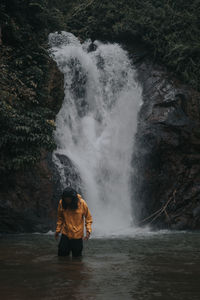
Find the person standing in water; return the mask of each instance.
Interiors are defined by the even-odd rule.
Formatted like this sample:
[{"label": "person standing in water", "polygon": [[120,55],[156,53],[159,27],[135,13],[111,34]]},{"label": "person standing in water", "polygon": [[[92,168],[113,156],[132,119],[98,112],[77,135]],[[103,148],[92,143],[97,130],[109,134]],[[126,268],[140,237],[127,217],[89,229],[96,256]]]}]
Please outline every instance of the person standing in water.
[{"label": "person standing in water", "polygon": [[[58,247],[58,256],[68,256],[72,252],[72,257],[78,257],[82,255],[83,245],[83,239],[88,240],[90,236],[91,232],[92,217],[86,202],[82,199],[81,195],[77,193],[74,189],[69,187],[63,190],[62,198],[59,202],[58,207],[57,223],[55,235],[55,239],[57,240],[60,232],[62,235]],[[84,238],[84,221],[85,219],[86,235]]]}]

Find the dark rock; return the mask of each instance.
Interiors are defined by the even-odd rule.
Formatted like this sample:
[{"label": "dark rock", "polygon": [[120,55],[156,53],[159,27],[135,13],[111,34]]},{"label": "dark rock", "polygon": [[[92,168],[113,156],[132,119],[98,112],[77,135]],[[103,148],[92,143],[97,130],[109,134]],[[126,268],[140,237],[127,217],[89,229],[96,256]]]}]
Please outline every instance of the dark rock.
[{"label": "dark rock", "polygon": [[176,230],[183,230],[188,229],[188,219],[186,218],[180,218],[177,222],[177,223],[171,225],[171,229]]},{"label": "dark rock", "polygon": [[[136,203],[134,206],[139,222],[152,214],[166,205],[166,207],[161,214],[156,217],[152,223],[153,226],[163,228],[170,228],[178,230],[187,229],[200,229],[199,206],[198,207],[199,200],[200,166],[199,161],[200,129],[199,106],[200,94],[188,87],[184,86],[168,72],[163,68],[153,64],[147,60],[137,64],[138,78],[143,87],[143,104],[139,116],[138,131],[136,137],[136,150],[133,159],[133,165],[135,170],[133,181],[133,189],[136,199]],[[147,223],[154,219],[150,218]]]},{"label": "dark rock", "polygon": [[194,208],[192,212],[194,217],[200,216],[200,206],[197,206],[195,209]]},{"label": "dark rock", "polygon": [[[77,168],[67,156],[60,154],[57,153],[56,155],[55,153],[56,159],[60,162],[54,166],[57,170],[57,174],[59,174],[59,176],[63,173],[63,177],[61,179],[60,177],[58,182],[59,182],[60,187],[59,188],[61,192],[63,187],[70,186],[74,188],[78,193],[82,193],[84,191],[80,190],[80,188],[82,185],[82,181]],[[58,176],[58,175],[54,175],[57,176]]]},{"label": "dark rock", "polygon": [[88,47],[87,51],[89,52],[96,51],[97,47],[98,46],[94,43],[92,41]]},{"label": "dark rock", "polygon": [[53,228],[55,217],[55,210],[53,204],[53,176],[52,172],[49,168],[47,158],[47,154],[45,151],[36,167],[26,171],[20,171],[15,173],[7,179],[3,191],[1,188],[0,197],[0,232],[31,232],[38,231],[38,227],[42,231],[46,231]]},{"label": "dark rock", "polygon": [[[54,180],[54,170],[51,164],[51,155],[47,151],[43,149],[43,145],[35,143],[38,148],[38,153],[41,153],[41,157],[36,165],[25,166],[18,170],[10,167],[9,172],[4,165],[5,161],[12,163],[11,148],[13,154],[18,153],[19,149],[17,149],[18,144],[21,145],[21,141],[17,144],[11,143],[3,147],[2,139],[7,131],[13,136],[12,128],[7,125],[7,129],[1,128],[1,146],[0,169],[1,174],[0,179],[0,232],[23,232],[46,231],[54,228],[56,209],[56,204],[60,195],[55,193],[56,187],[56,183]],[[1,99],[12,108],[17,110],[28,111],[32,116],[36,112],[40,113],[42,118],[46,120],[48,124],[54,124],[55,117],[61,106],[64,96],[63,79],[63,75],[59,70],[55,62],[48,55],[47,49],[41,47],[37,42],[33,43],[33,47],[24,41],[22,47],[7,46],[3,44],[0,48],[0,63],[1,67],[0,78],[0,93]],[[24,156],[33,149],[28,145],[23,146],[24,152],[19,152]],[[44,135],[48,134],[42,124],[37,130],[38,133],[44,131]],[[42,115],[43,110],[48,111],[48,114]],[[8,124],[3,119],[2,123]],[[53,141],[49,140],[49,144]]]}]

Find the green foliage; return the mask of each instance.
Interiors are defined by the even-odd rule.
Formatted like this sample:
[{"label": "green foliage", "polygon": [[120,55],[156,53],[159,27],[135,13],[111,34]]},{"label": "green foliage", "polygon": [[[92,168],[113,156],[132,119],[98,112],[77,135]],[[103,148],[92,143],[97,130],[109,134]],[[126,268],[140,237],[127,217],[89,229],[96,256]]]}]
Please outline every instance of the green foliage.
[{"label": "green foliage", "polygon": [[130,43],[138,40],[143,42],[154,57],[154,59],[163,63],[171,70],[175,72],[179,75],[181,79],[195,88],[200,90],[200,21],[199,23],[200,9],[199,0],[190,1],[178,0],[170,0],[166,1],[160,0],[118,0],[114,1],[106,0],[85,0],[78,6],[73,9],[71,15],[68,19],[67,24],[71,31],[83,38],[114,40],[124,41]]},{"label": "green foliage", "polygon": [[63,13],[54,5],[50,5],[48,0],[1,0],[0,7],[0,26],[2,30],[2,39],[3,45],[0,49],[0,155],[0,176],[5,173],[34,165],[40,159],[42,148],[51,151],[55,146],[53,135],[54,127],[55,129],[54,121],[57,111],[57,107],[61,101],[62,93],[57,91],[50,95],[49,83],[51,78],[51,73],[52,63],[47,51],[48,33],[55,30],[65,29],[64,18]]},{"label": "green foliage", "polygon": [[4,173],[11,170],[15,170],[26,167],[37,162],[40,157],[40,153],[41,149],[45,149],[51,151],[54,149],[55,145],[53,139],[53,131],[55,128],[54,121],[47,119],[51,113],[48,109],[43,108],[39,108],[34,111],[25,111],[19,107],[15,108],[3,101],[0,104],[0,126],[1,130],[0,143],[0,155],[1,165],[0,172]]},{"label": "green foliage", "polygon": [[3,37],[5,43],[12,45],[16,45],[21,47],[25,41],[29,42],[33,40],[37,43],[43,43],[47,36],[49,32],[57,30],[64,30],[66,27],[64,20],[64,16],[62,12],[58,9],[56,5],[50,5],[51,0],[8,0],[1,0],[0,9],[0,25],[2,25]]}]

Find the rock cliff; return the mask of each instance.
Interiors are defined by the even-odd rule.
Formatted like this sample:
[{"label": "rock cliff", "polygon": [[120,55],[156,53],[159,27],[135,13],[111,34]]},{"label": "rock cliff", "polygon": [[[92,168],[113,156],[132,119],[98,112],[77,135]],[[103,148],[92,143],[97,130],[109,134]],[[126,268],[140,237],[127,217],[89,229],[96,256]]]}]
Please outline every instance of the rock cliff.
[{"label": "rock cliff", "polygon": [[182,84],[171,72],[167,72],[165,68],[154,64],[148,60],[137,64],[139,79],[143,87],[143,104],[139,116],[139,121],[136,139],[136,151],[134,155],[133,162],[135,168],[135,175],[133,182],[136,201],[135,209],[137,213],[139,224],[150,224],[155,227],[177,229],[200,229],[200,109],[200,94],[191,88]]},{"label": "rock cliff", "polygon": [[[0,232],[40,232],[47,231],[52,228],[55,220],[56,203],[53,201],[57,189],[56,184],[57,177],[55,175],[57,174],[52,163],[51,152],[44,148],[37,140],[33,142],[33,148],[28,139],[29,135],[24,136],[22,132],[14,132],[17,140],[20,136],[24,149],[27,145],[32,156],[32,150],[36,146],[39,153],[39,157],[34,164],[30,162],[22,167],[17,168],[4,163],[11,160],[11,156],[9,159],[3,160],[3,156],[1,156],[1,171],[0,194]],[[55,119],[56,114],[60,108],[64,96],[63,85],[63,76],[57,68],[56,64],[52,59],[48,58],[46,64],[47,68],[43,87],[46,91],[45,105],[51,112],[51,118]],[[11,84],[4,85],[0,95],[7,93],[5,100],[19,101],[16,99],[12,99],[12,91],[21,85],[17,82],[8,81]],[[33,135],[36,131],[31,132],[32,126],[28,134]],[[10,147],[19,147],[19,144],[15,145],[11,144]],[[36,134],[40,134],[41,127]],[[4,74],[10,74],[4,70]],[[25,86],[23,90],[26,93]],[[37,122],[34,118],[32,121]],[[27,125],[26,121],[23,126]],[[34,108],[30,109],[34,112]],[[10,151],[7,147],[6,151]],[[16,92],[16,97],[19,95]],[[48,137],[48,132],[45,133]],[[14,71],[12,72],[16,75]]]},{"label": "rock cliff", "polygon": [[44,231],[48,229],[52,223],[52,212],[55,208],[53,203],[54,187],[51,163],[51,153],[55,146],[53,135],[55,117],[61,106],[64,95],[63,86],[63,76],[59,71],[56,64],[49,56],[47,42],[51,24],[55,29],[59,29],[60,19],[56,21],[56,12],[53,16],[54,24],[52,17],[52,10],[45,1],[42,5],[36,1],[6,1],[2,0],[0,6],[0,232]]}]

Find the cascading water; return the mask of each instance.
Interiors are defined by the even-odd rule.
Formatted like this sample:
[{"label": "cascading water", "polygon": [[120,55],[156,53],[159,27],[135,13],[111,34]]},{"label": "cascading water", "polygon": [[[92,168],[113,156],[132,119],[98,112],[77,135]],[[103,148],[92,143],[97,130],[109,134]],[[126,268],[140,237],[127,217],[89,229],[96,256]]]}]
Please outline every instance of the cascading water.
[{"label": "cascading water", "polygon": [[60,170],[63,186],[68,185],[61,163],[55,155],[60,154],[67,156],[78,170],[82,183],[81,189],[84,190],[84,196],[92,213],[94,221],[94,235],[111,235],[117,232],[122,232],[134,225],[131,206],[131,190],[130,186],[131,160],[134,149],[134,136],[137,126],[137,115],[141,100],[141,88],[136,82],[134,70],[125,51],[117,44],[104,44],[97,41],[93,43],[89,40],[82,44],[72,33],[63,32],[60,34],[56,33],[50,34],[49,39],[53,56],[60,69],[64,74],[65,98],[61,109],[57,116],[55,136],[57,149],[54,153],[54,160]]}]

